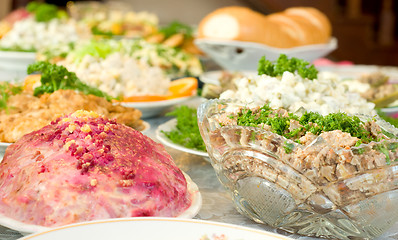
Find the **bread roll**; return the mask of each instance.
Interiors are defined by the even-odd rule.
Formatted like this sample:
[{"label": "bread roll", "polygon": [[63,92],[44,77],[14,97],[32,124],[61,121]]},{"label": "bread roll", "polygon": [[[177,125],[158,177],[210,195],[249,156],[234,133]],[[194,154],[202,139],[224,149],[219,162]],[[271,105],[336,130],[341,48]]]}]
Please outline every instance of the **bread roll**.
[{"label": "bread roll", "polygon": [[206,16],[199,24],[198,34],[200,38],[230,39],[232,40],[251,41],[262,41],[262,36],[265,35],[266,26],[265,16],[250,9],[245,7],[232,6],[218,9]]},{"label": "bread roll", "polygon": [[299,7],[289,8],[282,12],[275,13],[268,15],[264,15],[245,7],[232,6],[218,9],[206,16],[199,24],[198,38],[204,38],[232,40],[255,42],[278,48],[289,48],[303,45],[325,43],[329,41],[331,34],[331,24],[325,15],[317,9],[309,7]]},{"label": "bread roll", "polygon": [[303,20],[308,22],[314,27],[317,29],[317,32],[320,39],[319,40],[320,43],[324,43],[329,41],[332,31],[331,23],[325,14],[315,8],[309,7],[291,7],[293,8],[289,8],[284,11],[285,14],[291,16],[295,16],[302,19]]}]

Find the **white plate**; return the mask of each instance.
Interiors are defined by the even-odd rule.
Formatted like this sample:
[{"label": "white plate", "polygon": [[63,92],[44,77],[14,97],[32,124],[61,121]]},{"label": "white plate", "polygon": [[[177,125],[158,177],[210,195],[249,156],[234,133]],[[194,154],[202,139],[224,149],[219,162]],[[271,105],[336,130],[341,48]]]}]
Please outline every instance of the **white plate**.
[{"label": "white plate", "polygon": [[0,51],[0,69],[3,69],[11,71],[23,72],[26,73],[27,69],[27,67],[31,64],[35,62],[36,57],[36,53],[32,52],[26,52],[6,51]]},{"label": "white plate", "polygon": [[[212,71],[206,72],[199,76],[200,81],[205,82],[203,83],[208,83],[212,84],[219,85],[219,80],[222,75],[225,71],[221,70],[216,70],[218,71]],[[259,72],[255,71],[241,71],[243,72],[238,72],[240,73],[244,76],[257,76]]]},{"label": "white plate", "polygon": [[[176,218],[188,219],[195,217],[200,210],[202,205],[202,199],[201,195],[197,186],[188,175],[183,172],[187,182],[187,186],[188,190],[192,195],[192,202],[191,206],[178,216]],[[44,231],[49,231],[56,228],[45,227],[37,225],[27,224],[13,219],[0,214],[0,225],[4,226],[17,231],[25,235],[30,233],[34,233]],[[126,221],[134,221],[134,217],[129,218],[122,218]],[[102,220],[105,221],[113,221],[111,220]],[[92,239],[91,237],[86,239]],[[78,225],[82,223],[77,223]],[[59,227],[62,228],[64,227]]]},{"label": "white plate", "polygon": [[118,240],[126,239],[143,240],[197,240],[206,239],[201,237],[207,236],[210,240],[223,239],[215,237],[224,235],[225,239],[232,240],[289,240],[290,238],[280,235],[260,230],[229,224],[217,222],[189,219],[161,218],[155,218],[149,217],[147,218],[121,219],[107,220],[83,223],[71,225],[48,231],[24,237],[20,240],[55,240],[71,240],[69,239],[80,240],[92,239],[101,240],[107,240],[111,239]]},{"label": "white plate", "polygon": [[284,49],[282,48],[274,48],[259,43],[227,40],[201,39],[196,39],[195,44],[204,52],[222,67],[227,70],[239,71],[248,70],[254,71],[257,70],[259,59],[265,55],[267,59],[273,61],[278,59],[279,55],[283,53],[290,57],[296,57],[310,62],[318,58],[325,56],[337,48],[337,38],[331,38],[330,42],[326,44],[309,45],[298,47]]},{"label": "white plate", "polygon": [[168,132],[169,131],[174,130],[177,123],[177,119],[172,119],[158,126],[156,130],[156,136],[159,141],[163,144],[167,146],[181,151],[200,156],[205,157],[206,160],[210,162],[210,160],[207,152],[199,151],[200,150],[190,149],[185,147],[174,143],[168,138],[165,135],[162,131]]},{"label": "white plate", "polygon": [[180,103],[182,103],[189,100],[195,96],[187,96],[189,97],[184,97],[167,100],[160,101],[146,102],[120,102],[121,105],[127,107],[132,107],[137,109],[141,111],[142,113],[142,118],[146,118],[153,117],[159,114],[168,108]]}]

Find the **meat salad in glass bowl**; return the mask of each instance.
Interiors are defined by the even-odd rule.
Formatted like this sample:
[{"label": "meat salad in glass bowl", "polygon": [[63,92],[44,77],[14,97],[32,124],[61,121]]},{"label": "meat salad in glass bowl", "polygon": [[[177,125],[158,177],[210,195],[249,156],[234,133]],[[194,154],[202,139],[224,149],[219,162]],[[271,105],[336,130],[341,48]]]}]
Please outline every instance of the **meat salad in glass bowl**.
[{"label": "meat salad in glass bowl", "polygon": [[255,221],[291,232],[309,236],[344,239],[371,239],[380,235],[394,224],[398,219],[398,183],[397,166],[398,130],[379,118],[362,115],[348,115],[342,112],[323,115],[313,112],[302,111],[291,113],[282,108],[273,109],[267,104],[261,107],[248,108],[245,103],[217,99],[205,102],[198,108],[198,124],[213,166],[220,181],[230,192],[237,209],[242,213]]}]

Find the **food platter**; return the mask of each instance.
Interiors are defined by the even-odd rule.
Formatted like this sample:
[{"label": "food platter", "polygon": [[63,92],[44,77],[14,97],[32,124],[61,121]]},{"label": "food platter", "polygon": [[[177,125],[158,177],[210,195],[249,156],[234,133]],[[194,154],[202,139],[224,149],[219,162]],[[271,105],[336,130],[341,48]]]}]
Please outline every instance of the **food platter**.
[{"label": "food platter", "polygon": [[186,96],[188,97],[183,97],[166,100],[159,101],[143,102],[120,102],[121,105],[127,107],[132,107],[137,109],[141,111],[142,113],[142,118],[146,118],[153,117],[159,114],[170,107],[187,101],[194,97],[192,96]]},{"label": "food platter", "polygon": [[170,139],[166,137],[164,133],[161,131],[169,131],[175,128],[177,121],[176,119],[172,119],[160,125],[159,126],[156,130],[156,136],[159,141],[163,144],[167,146],[181,151],[184,152],[199,156],[204,157],[206,161],[210,161],[207,152],[205,152],[193,149],[188,148],[178,144],[173,143]]},{"label": "food platter", "polygon": [[28,52],[6,51],[0,51],[0,69],[5,69],[9,71],[26,72],[27,66],[35,61],[36,57],[36,53],[34,52]]},{"label": "food platter", "polygon": [[238,240],[288,240],[289,238],[283,236],[268,232],[240,226],[224,223],[191,219],[159,218],[147,217],[149,218],[121,219],[105,220],[93,222],[89,222],[71,225],[27,236],[21,240],[38,240],[57,239],[61,240],[65,239],[95,239],[99,240],[112,239],[127,239],[133,235],[135,240],[153,239],[176,240],[196,240],[205,239],[214,240],[219,239]]},{"label": "food platter", "polygon": [[[198,187],[186,173],[184,173],[185,179],[186,177],[188,191],[192,194],[192,203],[190,207],[180,214],[177,218],[187,219],[195,217],[201,208],[202,204],[202,197],[199,191]],[[37,225],[27,224],[5,216],[0,214],[0,225],[4,226],[22,233],[25,235],[30,233],[34,233],[44,231],[48,231],[52,229],[52,228]],[[134,221],[132,220],[136,218],[124,218],[125,220],[129,220]]]},{"label": "food platter", "polygon": [[227,70],[239,70],[237,71],[249,70],[253,71],[257,70],[257,64],[260,58],[265,55],[268,59],[272,61],[277,59],[282,52],[289,57],[297,57],[310,62],[318,58],[325,56],[329,53],[337,48],[337,38],[333,38],[326,44],[320,44],[297,47],[285,49],[270,47],[259,43],[227,40],[203,39],[196,39],[195,44],[204,52],[211,57],[214,61]]}]

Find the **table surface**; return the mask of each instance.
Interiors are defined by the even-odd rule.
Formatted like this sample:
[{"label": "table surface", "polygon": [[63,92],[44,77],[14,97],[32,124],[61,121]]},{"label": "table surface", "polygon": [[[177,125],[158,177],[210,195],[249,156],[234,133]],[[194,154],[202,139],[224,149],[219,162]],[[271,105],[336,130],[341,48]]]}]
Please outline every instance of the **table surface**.
[{"label": "table surface", "polygon": [[[214,171],[210,163],[205,158],[180,151],[166,146],[166,150],[170,153],[178,167],[179,167],[190,176],[193,181],[198,185],[202,197],[203,203],[201,210],[195,218],[198,219],[222,222],[260,229],[288,236],[293,239],[302,239],[308,240],[317,238],[312,238],[294,235],[273,228],[269,226],[257,223],[240,214],[235,208],[229,195],[218,180]],[[147,119],[143,119],[150,124],[150,129],[145,132],[146,135],[159,142],[156,138],[155,131],[159,125],[171,119],[170,117],[167,117],[162,114],[157,117]],[[23,236],[19,232],[0,226],[0,239],[11,240],[17,239]],[[396,224],[389,232],[378,239],[394,240],[398,240],[398,224]],[[185,103],[188,105],[196,105],[197,101],[196,102]]]}]

